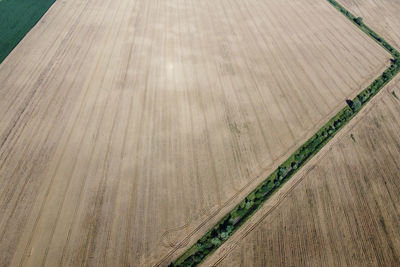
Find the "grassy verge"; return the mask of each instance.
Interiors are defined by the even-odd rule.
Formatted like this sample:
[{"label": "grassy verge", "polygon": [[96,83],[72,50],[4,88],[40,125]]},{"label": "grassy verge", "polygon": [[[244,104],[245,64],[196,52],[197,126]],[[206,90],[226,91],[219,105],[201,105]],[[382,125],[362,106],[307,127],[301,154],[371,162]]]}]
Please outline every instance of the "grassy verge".
[{"label": "grassy verge", "polygon": [[200,239],[174,262],[169,266],[191,266],[199,264],[209,255],[214,251],[239,229],[263,204],[273,194],[316,154],[367,104],[400,70],[400,53],[375,32],[363,23],[362,19],[355,16],[334,0],[326,0],[329,2],[356,25],[388,51],[393,57],[391,64],[382,74],[365,89],[352,100],[347,100],[347,106],[340,111],[333,117],[271,174],[265,180],[226,215]]},{"label": "grassy verge", "polygon": [[56,0],[38,0],[34,1],[18,0],[1,0],[0,5],[0,64],[40,19]]}]

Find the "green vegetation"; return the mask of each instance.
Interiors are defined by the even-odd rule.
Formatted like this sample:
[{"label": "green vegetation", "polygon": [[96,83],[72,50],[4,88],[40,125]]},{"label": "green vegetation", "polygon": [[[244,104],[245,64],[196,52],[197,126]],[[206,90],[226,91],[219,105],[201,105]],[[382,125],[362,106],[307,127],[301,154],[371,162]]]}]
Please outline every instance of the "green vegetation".
[{"label": "green vegetation", "polygon": [[364,107],[366,103],[382,89],[400,70],[400,53],[370,28],[364,24],[362,18],[356,17],[334,0],[327,0],[337,9],[362,30],[370,36],[390,53],[393,57],[391,64],[378,78],[352,100],[346,100],[347,106],[332,118],[315,134],[295,152],[253,191],[224,217],[210,230],[170,266],[191,266],[199,264],[201,262],[224,242],[248,219],[257,211],[270,196],[274,193],[303,166],[332,138]]},{"label": "green vegetation", "polygon": [[40,0],[36,1],[16,0],[1,0],[0,5],[0,64],[14,48],[39,20],[56,0]]},{"label": "green vegetation", "polygon": [[397,99],[399,99],[399,98],[396,93],[397,92],[392,91],[392,95]]}]

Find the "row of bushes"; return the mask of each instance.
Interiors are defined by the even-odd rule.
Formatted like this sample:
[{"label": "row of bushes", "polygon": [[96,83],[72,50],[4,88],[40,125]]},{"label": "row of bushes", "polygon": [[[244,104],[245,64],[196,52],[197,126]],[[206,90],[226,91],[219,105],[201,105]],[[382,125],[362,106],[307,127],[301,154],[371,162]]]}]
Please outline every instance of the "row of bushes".
[{"label": "row of bushes", "polygon": [[396,58],[391,60],[392,63],[389,68],[386,69],[381,76],[376,79],[375,81],[359,94],[352,100],[347,100],[347,103],[353,112],[356,112],[377,93],[380,89],[398,73],[400,69],[400,58]]},{"label": "row of bushes", "polygon": [[349,19],[355,23],[361,29],[376,41],[382,46],[396,58],[400,57],[400,53],[381,37],[379,35],[366,25],[364,23],[362,18],[354,16],[352,13],[347,10],[340,4],[337,1],[333,0],[328,0],[331,4]]},{"label": "row of bushes", "polygon": [[309,160],[347,123],[348,123],[361,108],[400,71],[400,53],[364,24],[361,19],[355,17],[334,0],[328,0],[344,14],[350,19],[365,29],[369,29],[368,34],[387,48],[395,58],[391,60],[391,65],[372,83],[352,100],[347,100],[347,105],[295,152],[264,181],[242,201],[230,212],[224,217],[195,244],[173,263],[169,266],[192,266],[197,264],[214,251],[238,229],[250,216],[256,212],[269,197],[301,167]]}]

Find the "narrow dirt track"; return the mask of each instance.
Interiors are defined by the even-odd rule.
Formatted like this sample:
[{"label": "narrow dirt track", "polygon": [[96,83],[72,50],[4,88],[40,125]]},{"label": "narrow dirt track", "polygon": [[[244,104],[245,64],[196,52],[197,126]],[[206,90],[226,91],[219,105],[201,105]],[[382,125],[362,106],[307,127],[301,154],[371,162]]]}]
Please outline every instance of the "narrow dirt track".
[{"label": "narrow dirt track", "polygon": [[71,0],[57,2],[0,66],[0,243],[0,264],[6,266],[59,266],[78,265],[101,266],[165,264],[191,244],[245,194],[259,183],[271,169],[300,145],[345,104],[344,100],[353,96],[378,75],[388,64],[389,55],[325,2],[282,0],[211,1],[101,0],[95,2]]}]

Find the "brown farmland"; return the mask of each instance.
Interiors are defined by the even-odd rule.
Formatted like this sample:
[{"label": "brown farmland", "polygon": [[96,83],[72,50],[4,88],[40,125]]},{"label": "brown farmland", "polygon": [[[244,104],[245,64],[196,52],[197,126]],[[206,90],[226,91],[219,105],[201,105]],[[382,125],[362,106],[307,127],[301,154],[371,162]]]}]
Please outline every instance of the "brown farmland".
[{"label": "brown farmland", "polygon": [[279,192],[280,196],[272,198],[273,204],[268,202],[236,234],[205,262],[204,266],[216,265],[221,266],[321,266],[321,262],[326,266],[400,266],[400,100],[391,93],[400,94],[400,79],[396,79],[385,89],[336,137],[299,173]]},{"label": "brown farmland", "polygon": [[0,263],[5,266],[68,266],[75,265],[104,266],[165,264],[180,254],[233,206],[345,104],[345,99],[353,97],[388,65],[389,54],[324,1],[304,0],[187,1],[123,0],[77,1],[57,1],[47,13],[0,66]]},{"label": "brown farmland", "polygon": [[356,16],[361,16],[364,20],[365,23],[371,27],[390,43],[393,46],[400,50],[400,1],[388,0],[341,0],[340,2],[350,11]]}]

